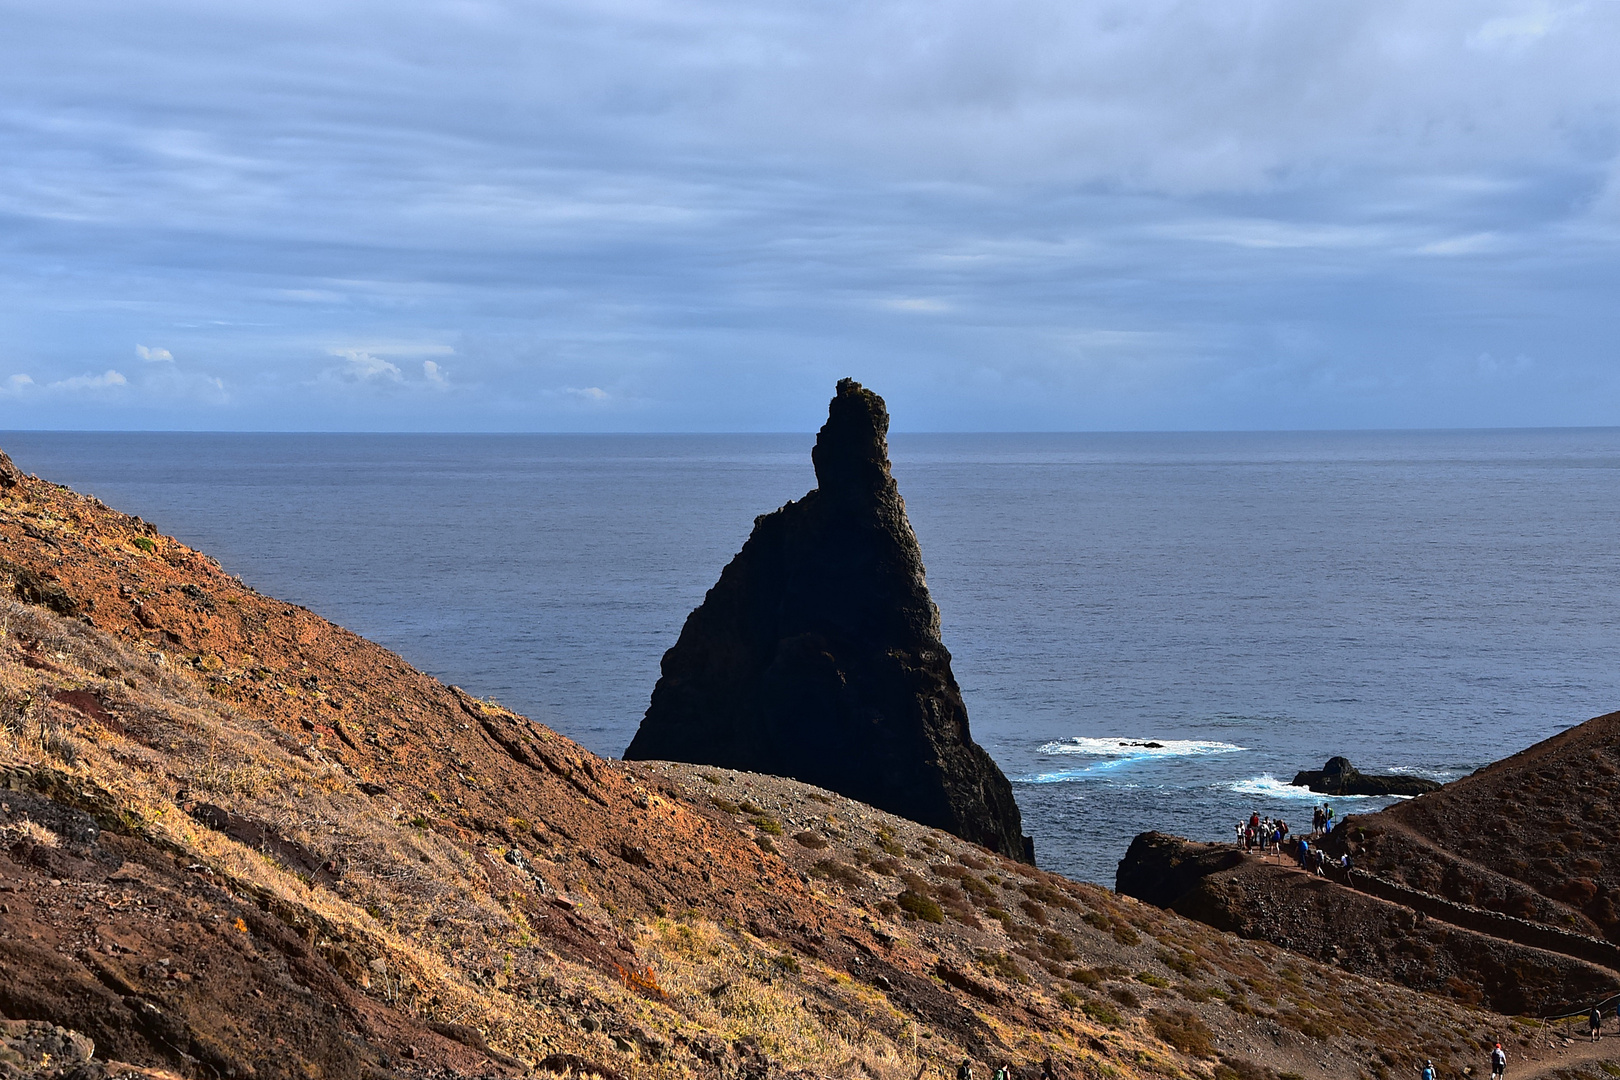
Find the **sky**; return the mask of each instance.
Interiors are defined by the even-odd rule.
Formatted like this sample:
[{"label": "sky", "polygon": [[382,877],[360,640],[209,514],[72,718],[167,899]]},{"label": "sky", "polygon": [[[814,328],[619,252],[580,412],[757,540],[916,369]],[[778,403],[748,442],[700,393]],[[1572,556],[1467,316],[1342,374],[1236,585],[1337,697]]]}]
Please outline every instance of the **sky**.
[{"label": "sky", "polygon": [[805,431],[818,426],[837,377],[853,376],[887,396],[897,430],[1186,430],[1620,425],[1620,3],[1502,0],[690,0],[119,2],[0,0],[0,429],[595,431]]}]

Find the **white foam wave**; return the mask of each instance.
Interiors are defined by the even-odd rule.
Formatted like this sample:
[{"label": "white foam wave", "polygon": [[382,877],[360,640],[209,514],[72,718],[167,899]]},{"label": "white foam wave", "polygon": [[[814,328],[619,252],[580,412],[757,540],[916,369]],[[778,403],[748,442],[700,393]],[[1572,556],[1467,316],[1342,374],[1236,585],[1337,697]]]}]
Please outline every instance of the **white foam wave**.
[{"label": "white foam wave", "polygon": [[1313,791],[1306,787],[1296,786],[1276,778],[1268,773],[1257,777],[1236,781],[1227,785],[1228,789],[1237,794],[1260,798],[1278,800],[1293,800],[1314,802],[1373,799],[1402,799],[1407,797],[1401,796],[1327,795]]},{"label": "white foam wave", "polygon": [[1208,755],[1244,751],[1246,747],[1224,742],[1191,740],[1123,738],[1088,738],[1076,737],[1047,743],[1039,748],[1043,754],[1139,759]]}]

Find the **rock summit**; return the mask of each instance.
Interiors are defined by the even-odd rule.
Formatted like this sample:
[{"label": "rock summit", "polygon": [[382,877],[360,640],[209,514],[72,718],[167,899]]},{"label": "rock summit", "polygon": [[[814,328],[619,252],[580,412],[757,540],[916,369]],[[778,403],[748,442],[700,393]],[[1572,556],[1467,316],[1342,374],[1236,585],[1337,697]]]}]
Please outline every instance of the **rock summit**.
[{"label": "rock summit", "polygon": [[849,378],[840,381],[812,453],[818,486],[801,499],[757,519],[752,534],[684,625],[676,644],[665,654],[651,704],[624,758],[682,761],[778,775],[813,783],[1027,862],[1034,858],[1010,784],[990,756],[971,739],[967,713],[941,634],[939,613],[927,590],[921,554],[887,458],[888,413],[881,397]]}]

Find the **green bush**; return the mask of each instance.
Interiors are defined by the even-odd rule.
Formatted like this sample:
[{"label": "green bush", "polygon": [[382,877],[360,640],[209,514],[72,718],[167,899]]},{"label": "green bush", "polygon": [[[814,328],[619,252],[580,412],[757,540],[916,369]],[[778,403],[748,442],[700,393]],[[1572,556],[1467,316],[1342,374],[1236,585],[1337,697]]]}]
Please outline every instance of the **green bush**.
[{"label": "green bush", "polygon": [[1117,1028],[1123,1025],[1123,1021],[1119,1014],[1105,1003],[1100,1001],[1085,1001],[1081,1007],[1086,1016],[1092,1020],[1111,1028]]},{"label": "green bush", "polygon": [[1154,1012],[1149,1017],[1151,1026],[1160,1039],[1169,1044],[1182,1053],[1198,1057],[1213,1058],[1215,1054],[1212,1032],[1200,1018],[1188,1010],[1178,1010],[1172,1013]]},{"label": "green bush", "polygon": [[936,924],[943,923],[944,915],[940,905],[929,897],[911,889],[906,889],[897,898],[898,905],[910,918]]}]

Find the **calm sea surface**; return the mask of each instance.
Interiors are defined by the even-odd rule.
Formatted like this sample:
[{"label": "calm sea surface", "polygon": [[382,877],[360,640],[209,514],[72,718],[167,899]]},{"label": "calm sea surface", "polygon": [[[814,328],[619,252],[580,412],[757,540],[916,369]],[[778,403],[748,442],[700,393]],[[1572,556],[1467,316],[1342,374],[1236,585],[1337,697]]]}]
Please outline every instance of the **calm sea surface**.
[{"label": "calm sea surface", "polygon": [[[1450,779],[1620,704],[1620,429],[1413,433],[895,436],[891,450],[977,736],[1012,778],[1042,865],[1107,885],[1132,834],[1150,828],[1221,839],[1252,809],[1307,823],[1314,800],[1285,787],[1294,772],[1343,753],[1359,766]],[[605,755],[622,752],[645,709],[662,653],[760,515],[813,487],[809,436],[465,436],[8,433],[0,443],[23,468],[97,496],[206,551],[263,592],[300,603],[399,652],[418,667],[547,723]],[[1379,806],[1382,800],[1344,799],[1339,813]]]}]

